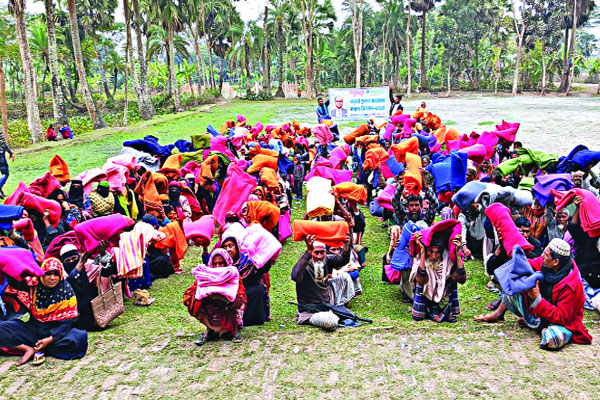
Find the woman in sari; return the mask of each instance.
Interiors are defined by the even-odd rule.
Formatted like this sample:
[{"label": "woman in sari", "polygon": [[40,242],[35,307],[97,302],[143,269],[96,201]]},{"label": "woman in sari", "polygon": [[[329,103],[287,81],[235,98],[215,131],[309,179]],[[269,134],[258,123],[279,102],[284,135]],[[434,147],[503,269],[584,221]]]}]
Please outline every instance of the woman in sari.
[{"label": "woman in sari", "polygon": [[28,293],[29,309],[31,316],[27,322],[16,320],[0,322],[0,343],[10,354],[21,353],[24,355],[17,365],[23,365],[33,357],[36,364],[43,362],[45,353],[54,357],[67,360],[82,358],[86,354],[88,345],[87,332],[74,328],[78,315],[76,295],[70,285],[65,279],[66,275],[61,262],[55,258],[47,258],[40,268],[44,271],[44,276],[40,278],[32,278],[28,279],[29,284],[7,277],[10,286],[18,290]]},{"label": "woman in sari", "polygon": [[[244,286],[238,273],[232,265],[232,260],[227,251],[223,249],[214,249],[206,266],[200,265],[191,271],[196,277],[194,284],[184,291],[183,302],[191,316],[197,319],[207,327],[206,331],[196,342],[197,346],[202,346],[208,341],[217,339],[222,336],[230,336],[233,343],[238,343],[242,341],[238,331],[237,316],[237,310],[246,304],[246,295]],[[210,271],[214,269],[221,271]]]}]

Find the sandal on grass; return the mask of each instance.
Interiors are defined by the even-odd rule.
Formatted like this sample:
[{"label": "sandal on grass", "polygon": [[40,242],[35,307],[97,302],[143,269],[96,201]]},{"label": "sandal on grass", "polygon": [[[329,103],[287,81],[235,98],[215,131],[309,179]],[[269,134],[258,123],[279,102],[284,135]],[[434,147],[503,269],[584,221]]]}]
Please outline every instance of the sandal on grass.
[{"label": "sandal on grass", "polygon": [[33,358],[32,365],[37,366],[38,366],[44,363],[45,361],[45,357],[44,353],[40,352],[36,352]]}]

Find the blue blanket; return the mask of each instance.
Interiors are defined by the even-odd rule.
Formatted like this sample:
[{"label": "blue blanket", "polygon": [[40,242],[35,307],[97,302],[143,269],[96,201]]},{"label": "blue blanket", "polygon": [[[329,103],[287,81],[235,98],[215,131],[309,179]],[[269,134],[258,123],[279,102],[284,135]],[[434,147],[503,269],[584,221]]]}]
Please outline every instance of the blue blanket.
[{"label": "blue blanket", "polygon": [[123,142],[123,146],[125,146],[154,155],[159,156],[163,161],[171,154],[171,150],[166,146],[161,146],[158,142],[158,138],[149,135],[141,139],[137,139]]},{"label": "blue blanket", "polygon": [[479,194],[487,188],[487,184],[477,181],[470,181],[452,196],[452,202],[458,206],[461,210],[465,211],[472,205]]},{"label": "blue blanket", "polygon": [[22,218],[24,207],[20,206],[15,206],[0,204],[0,229],[10,231],[14,220],[18,220]]},{"label": "blue blanket", "polygon": [[541,206],[545,207],[547,203],[554,199],[551,193],[551,189],[562,191],[567,191],[574,187],[572,180],[572,175],[569,173],[564,173],[562,174],[551,174],[541,175],[535,178],[535,183],[532,189],[534,196]]},{"label": "blue blanket", "polygon": [[292,174],[294,169],[294,163],[287,157],[284,154],[280,153],[278,157],[278,167],[279,171],[283,171],[288,174]]},{"label": "blue blanket", "polygon": [[386,162],[387,167],[389,168],[390,172],[396,176],[404,172],[405,169],[404,164],[398,162],[395,156],[390,156]]},{"label": "blue blanket", "polygon": [[208,133],[214,137],[216,137],[220,135],[219,131],[211,124],[209,124],[206,129]]},{"label": "blue blanket", "polygon": [[449,191],[462,188],[466,183],[466,175],[468,156],[466,153],[452,152],[443,161],[432,164],[431,172],[435,180],[436,192]]},{"label": "blue blanket", "polygon": [[536,280],[543,280],[543,273],[534,271],[529,262],[524,252],[519,245],[515,245],[512,254],[512,259],[507,262],[495,270],[494,274],[501,286],[505,295],[512,296],[522,293],[536,286]]},{"label": "blue blanket", "polygon": [[579,170],[584,171],[600,162],[600,151],[590,151],[585,145],[578,145],[565,157],[560,157],[555,171],[561,173],[575,171]]},{"label": "blue blanket", "polygon": [[421,230],[413,221],[409,221],[404,224],[399,240],[398,245],[395,250],[390,261],[390,265],[394,270],[399,271],[412,268],[412,258],[408,252],[408,248],[411,237],[413,233]]},{"label": "blue blanket", "polygon": [[174,147],[178,149],[180,153],[190,152],[194,152],[196,150],[190,141],[179,139],[181,140],[177,140],[174,144]]}]

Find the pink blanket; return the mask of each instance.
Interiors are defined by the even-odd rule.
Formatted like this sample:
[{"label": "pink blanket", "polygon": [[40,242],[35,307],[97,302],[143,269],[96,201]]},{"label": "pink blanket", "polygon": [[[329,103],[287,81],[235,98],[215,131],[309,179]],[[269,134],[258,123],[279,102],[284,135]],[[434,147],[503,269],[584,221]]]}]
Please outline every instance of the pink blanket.
[{"label": "pink blanket", "polygon": [[78,175],[77,179],[83,180],[82,181],[84,189],[84,193],[87,194],[91,193],[93,189],[92,187],[92,183],[107,180],[107,176],[106,172],[98,168],[88,170],[84,171]]},{"label": "pink blanket", "polygon": [[248,195],[252,193],[257,186],[257,182],[255,178],[251,176],[234,164],[230,164],[228,171],[228,176],[225,180],[224,184],[213,210],[213,214],[222,226],[225,222],[225,217],[228,212],[233,212],[237,214],[241,211],[242,205],[247,201]]},{"label": "pink blanket", "polygon": [[192,273],[195,277],[197,282],[196,299],[200,300],[211,295],[218,294],[222,295],[230,301],[234,301],[236,297],[239,286],[239,274],[237,268],[233,266],[218,268],[210,268],[201,264],[192,269]]},{"label": "pink blanket", "polygon": [[18,281],[22,281],[25,276],[35,276],[40,277],[44,275],[44,273],[35,261],[33,254],[29,251],[21,248],[13,247],[2,247],[0,250],[0,282],[4,281],[2,274],[5,274]]},{"label": "pink blanket", "polygon": [[116,246],[118,243],[120,233],[126,228],[134,223],[132,219],[119,214],[115,214],[107,216],[100,217],[89,220],[76,225],[74,230],[78,240],[84,250],[93,255],[98,250],[101,241],[107,242]]},{"label": "pink blanket", "polygon": [[498,143],[499,137],[494,134],[495,133],[484,131],[478,139],[477,143],[483,145],[486,150],[486,159],[490,159],[493,155],[495,151],[495,147]]},{"label": "pink blanket", "polygon": [[312,132],[316,139],[317,140],[323,145],[325,145],[330,142],[333,138],[333,136],[328,126],[324,124],[321,124],[316,126],[312,128]]},{"label": "pink blanket", "polygon": [[194,239],[195,243],[200,246],[209,246],[215,231],[216,219],[213,215],[205,215],[196,221],[192,222],[186,219],[183,223],[183,228],[186,239]]},{"label": "pink blanket", "polygon": [[468,158],[477,164],[479,164],[485,160],[487,153],[485,146],[481,144],[474,144],[474,145],[460,149],[459,152],[466,153],[468,154]]},{"label": "pink blanket", "polygon": [[[441,236],[443,241],[444,246],[448,249],[450,259],[454,264],[456,261],[456,246],[451,242],[456,236],[461,234],[462,228],[460,221],[453,219],[448,219],[436,223],[429,228],[421,231],[420,232],[423,236],[421,240],[425,247],[429,247],[431,244],[434,236]],[[414,257],[421,252],[413,234],[409,243],[409,252],[412,257]]]},{"label": "pink blanket", "polygon": [[[341,163],[345,162],[348,156],[348,154],[342,146],[337,146],[331,151],[329,156],[329,160],[331,163],[332,167],[337,169],[340,165]],[[344,145],[347,146],[349,145]]]},{"label": "pink blanket", "polygon": [[551,193],[555,198],[555,202],[557,211],[572,203],[575,197],[580,196],[584,198],[579,208],[579,215],[582,229],[593,238],[600,236],[600,201],[595,197],[593,193],[585,189],[575,188],[565,192],[558,191],[554,189],[551,189]]},{"label": "pink blanket", "polygon": [[386,140],[391,140],[392,135],[397,128],[394,124],[387,124],[385,128],[385,133],[384,131],[383,138]]},{"label": "pink blanket", "polygon": [[21,233],[26,241],[30,241],[34,240],[36,232],[34,228],[33,223],[30,218],[23,218],[18,220],[13,223],[13,228]]},{"label": "pink blanket", "polygon": [[377,202],[380,206],[389,210],[394,211],[392,204],[392,200],[394,196],[396,190],[395,186],[391,184],[387,184],[385,188],[380,192],[377,198]]},{"label": "pink blanket", "polygon": [[352,179],[352,170],[338,170],[330,168],[324,166],[320,166],[312,169],[305,177],[305,181],[307,181],[314,176],[317,176],[333,180],[334,184],[338,184],[344,182],[350,182]]},{"label": "pink blanket", "polygon": [[29,192],[29,189],[25,182],[21,181],[18,186],[16,190],[9,196],[6,198],[3,204],[8,205],[17,205],[17,200],[18,200],[21,193],[25,192]]},{"label": "pink blanket", "polygon": [[81,248],[75,231],[70,231],[66,233],[59,236],[52,240],[45,252],[44,257],[48,258],[52,257],[59,258],[61,249],[64,245],[69,244],[73,244],[79,249]]},{"label": "pink blanket", "polygon": [[51,225],[55,228],[57,227],[61,217],[62,209],[59,203],[53,200],[49,200],[45,198],[26,192],[22,192],[17,200],[17,205],[21,205],[27,210],[33,210],[43,214],[47,208],[49,211],[49,218]]},{"label": "pink blanket", "polygon": [[485,213],[496,230],[501,233],[502,239],[502,244],[508,256],[511,257],[514,246],[518,245],[526,252],[533,250],[533,246],[527,241],[519,231],[511,217],[510,209],[501,203],[494,203],[485,209]]},{"label": "pink blanket", "polygon": [[268,231],[258,223],[253,223],[246,229],[246,233],[242,243],[242,247],[241,250],[248,253],[249,257],[256,267],[260,269],[264,266],[271,260],[275,261],[278,257],[282,249],[281,243]]},{"label": "pink blanket", "polygon": [[478,139],[480,135],[474,131],[469,135],[464,134],[460,137],[459,142],[459,147],[460,149],[472,146],[472,145],[477,144]]},{"label": "pink blanket", "polygon": [[129,175],[130,172],[128,168],[122,165],[113,164],[113,165],[105,170],[107,174],[107,178],[109,183],[109,187],[111,191],[117,191],[121,193],[124,193],[126,185],[128,181]]}]

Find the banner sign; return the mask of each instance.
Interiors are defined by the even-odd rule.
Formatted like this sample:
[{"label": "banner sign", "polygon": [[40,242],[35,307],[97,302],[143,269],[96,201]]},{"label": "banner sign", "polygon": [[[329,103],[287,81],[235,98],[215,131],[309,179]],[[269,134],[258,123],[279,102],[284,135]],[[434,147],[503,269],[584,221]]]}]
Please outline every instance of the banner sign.
[{"label": "banner sign", "polygon": [[375,87],[371,88],[336,88],[328,90],[329,108],[329,112],[333,120],[353,119],[357,120],[366,119],[373,117],[387,117],[390,108],[389,91],[389,87]]}]

